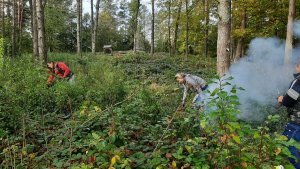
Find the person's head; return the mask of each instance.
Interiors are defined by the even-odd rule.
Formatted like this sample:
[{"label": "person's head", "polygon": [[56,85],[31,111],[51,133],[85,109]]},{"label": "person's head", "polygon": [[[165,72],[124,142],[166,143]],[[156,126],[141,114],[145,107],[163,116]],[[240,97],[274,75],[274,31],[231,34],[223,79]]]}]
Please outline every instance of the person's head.
[{"label": "person's head", "polygon": [[295,73],[300,73],[300,61],[296,63],[298,64],[295,65]]},{"label": "person's head", "polygon": [[47,63],[47,68],[52,71],[54,70],[54,64],[55,66],[54,62],[51,62]]},{"label": "person's head", "polygon": [[175,76],[176,81],[180,84],[183,84],[185,81],[184,77],[185,79],[185,74],[183,73],[177,73]]}]

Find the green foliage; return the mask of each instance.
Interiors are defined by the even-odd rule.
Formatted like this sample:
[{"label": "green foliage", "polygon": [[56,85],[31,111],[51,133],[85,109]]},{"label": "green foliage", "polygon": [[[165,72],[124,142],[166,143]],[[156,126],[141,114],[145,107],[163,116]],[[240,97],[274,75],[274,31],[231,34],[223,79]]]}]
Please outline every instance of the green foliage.
[{"label": "green foliage", "polygon": [[[190,61],[182,61],[181,56],[167,57],[161,54],[150,57],[146,54],[137,54],[130,53],[123,57],[101,56],[94,56],[86,55],[81,58],[77,58],[70,54],[60,54],[50,53],[50,61],[65,61],[75,74],[75,85],[56,78],[54,86],[47,88],[45,84],[48,75],[46,69],[40,65],[32,62],[29,56],[8,60],[4,68],[5,74],[0,75],[0,118],[2,122],[0,126],[0,158],[2,162],[0,166],[4,168],[33,166],[37,168],[51,167],[56,168],[139,168],[239,168],[269,168],[280,164],[286,167],[289,165],[287,158],[290,154],[286,146],[293,145],[299,146],[294,140],[287,142],[285,137],[278,135],[275,131],[279,129],[278,122],[282,114],[269,116],[266,122],[259,124],[251,124],[237,120],[236,116],[240,111],[236,108],[239,103],[236,94],[241,88],[230,85],[230,79],[215,81],[216,89],[211,94],[206,112],[195,111],[189,104],[185,111],[175,111],[180,102],[182,94],[174,80],[175,72],[196,72],[207,80],[213,77],[212,67],[214,59],[201,59],[190,56]],[[64,120],[59,118],[71,112],[72,118]]]}]

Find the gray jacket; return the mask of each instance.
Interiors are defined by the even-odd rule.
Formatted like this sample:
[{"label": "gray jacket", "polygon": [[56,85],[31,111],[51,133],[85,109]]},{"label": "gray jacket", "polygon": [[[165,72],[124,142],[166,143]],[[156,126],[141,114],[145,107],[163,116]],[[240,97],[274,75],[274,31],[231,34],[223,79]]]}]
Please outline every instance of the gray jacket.
[{"label": "gray jacket", "polygon": [[189,89],[198,94],[200,94],[202,91],[202,87],[203,89],[206,85],[206,81],[203,79],[197,76],[189,74],[185,74],[184,80],[185,80],[184,84],[182,84],[184,88],[183,98],[182,100],[182,104],[185,104],[186,99],[187,95]]}]

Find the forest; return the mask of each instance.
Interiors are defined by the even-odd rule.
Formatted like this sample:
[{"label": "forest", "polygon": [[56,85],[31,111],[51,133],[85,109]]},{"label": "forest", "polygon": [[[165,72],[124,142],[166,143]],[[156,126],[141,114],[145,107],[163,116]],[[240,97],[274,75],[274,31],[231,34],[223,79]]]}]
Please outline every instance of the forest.
[{"label": "forest", "polygon": [[[300,63],[300,1],[292,0],[47,0],[0,0],[0,168],[9,169],[38,169],[42,168],[57,169],[113,169],[118,168],[131,169],[135,168],[176,169],[287,169],[300,168],[300,163],[291,148],[300,149],[300,124],[294,123],[289,108],[278,98],[294,97],[290,89],[297,94],[296,105],[300,100],[296,88],[298,77],[292,77]],[[194,96],[200,94],[193,90],[187,91],[187,98],[184,105],[186,81],[179,83],[177,74],[200,76],[207,84],[201,93],[200,109],[195,108]],[[291,123],[297,127],[290,138],[283,134]]]}]

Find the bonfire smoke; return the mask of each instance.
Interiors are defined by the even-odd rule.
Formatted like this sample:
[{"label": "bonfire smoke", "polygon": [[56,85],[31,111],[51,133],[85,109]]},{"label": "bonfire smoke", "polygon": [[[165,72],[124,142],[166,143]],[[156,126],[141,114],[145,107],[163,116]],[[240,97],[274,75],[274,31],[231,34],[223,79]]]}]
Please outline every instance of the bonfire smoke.
[{"label": "bonfire smoke", "polygon": [[294,25],[294,31],[295,37],[300,37],[300,20],[299,20],[295,22]]},{"label": "bonfire smoke", "polygon": [[246,56],[241,59],[238,63],[232,65],[229,71],[230,75],[234,77],[234,83],[239,86],[244,88],[246,91],[240,91],[238,95],[240,99],[241,106],[240,107],[241,111],[240,118],[245,119],[259,121],[263,120],[265,116],[264,112],[261,111],[261,106],[277,106],[277,96],[285,94],[293,78],[294,63],[300,60],[299,57],[300,55],[299,50],[293,49],[292,64],[287,66],[284,65],[284,48],[285,42],[276,38],[257,38],[252,40],[249,46],[249,49]]}]

